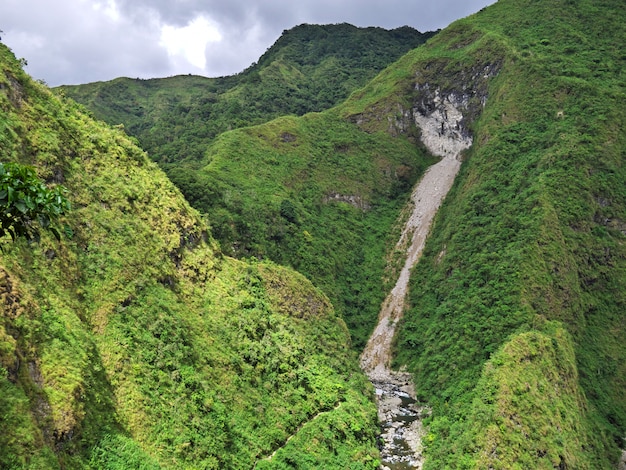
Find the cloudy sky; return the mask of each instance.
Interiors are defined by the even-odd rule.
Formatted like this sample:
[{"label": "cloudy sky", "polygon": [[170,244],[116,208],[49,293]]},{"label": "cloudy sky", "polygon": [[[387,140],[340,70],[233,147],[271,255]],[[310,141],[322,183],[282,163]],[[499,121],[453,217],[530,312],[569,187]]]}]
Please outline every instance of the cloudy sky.
[{"label": "cloudy sky", "polygon": [[276,40],[284,30],[303,23],[320,24],[347,22],[359,26],[376,26],[391,28],[409,25],[421,31],[437,30],[496,1],[493,0],[0,0],[0,26],[2,42],[11,48],[17,57],[27,59],[27,73],[51,85],[74,84],[113,79],[119,76],[149,78],[191,73],[212,77],[238,73],[257,60]]}]

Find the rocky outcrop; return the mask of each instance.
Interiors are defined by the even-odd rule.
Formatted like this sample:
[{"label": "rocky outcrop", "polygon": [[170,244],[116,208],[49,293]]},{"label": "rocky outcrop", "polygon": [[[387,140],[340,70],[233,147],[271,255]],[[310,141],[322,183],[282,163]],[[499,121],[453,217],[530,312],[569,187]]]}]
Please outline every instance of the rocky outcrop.
[{"label": "rocky outcrop", "polygon": [[472,136],[470,126],[473,121],[477,119],[485,105],[488,97],[488,80],[498,74],[502,64],[498,61],[472,67],[467,70],[463,69],[453,72],[448,71],[449,64],[446,60],[429,64],[416,74],[411,109],[401,114],[411,119],[411,123],[398,122],[396,130],[403,133],[414,123],[420,135],[420,140],[429,152],[442,157],[456,155],[471,145]]},{"label": "rocky outcrop", "polygon": [[494,59],[488,62],[477,63],[467,68],[459,64],[453,64],[446,58],[423,64],[416,73],[408,93],[409,106],[405,103],[380,103],[357,115],[351,116],[352,121],[368,132],[380,129],[380,123],[387,121],[387,132],[393,135],[403,135],[416,136],[431,154],[442,156],[458,154],[460,150],[468,147],[471,140],[471,123],[478,118],[487,101],[489,80],[498,74],[502,66],[502,59]]},{"label": "rocky outcrop", "polygon": [[364,201],[362,197],[358,195],[346,195],[333,192],[323,198],[323,203],[338,202],[342,202],[347,203],[358,209],[365,211],[369,210],[371,207],[371,205],[365,201]]},{"label": "rocky outcrop", "polygon": [[[468,131],[464,125],[464,116],[463,111],[467,110],[468,102],[467,97],[461,94],[453,93],[444,96],[437,87],[429,97],[428,103],[422,101],[419,107],[414,108],[413,115],[416,124],[421,131],[420,140],[431,153],[442,157],[459,155],[462,150],[469,148],[472,141]],[[429,92],[429,85],[425,83],[422,90]]]}]

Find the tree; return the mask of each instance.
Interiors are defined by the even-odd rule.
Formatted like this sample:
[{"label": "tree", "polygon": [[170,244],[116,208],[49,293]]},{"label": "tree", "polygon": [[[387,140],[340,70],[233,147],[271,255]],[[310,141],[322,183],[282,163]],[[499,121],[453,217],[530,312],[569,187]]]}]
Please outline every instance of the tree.
[{"label": "tree", "polygon": [[38,240],[40,228],[50,230],[56,238],[60,240],[60,233],[57,228],[52,225],[53,220],[70,210],[70,204],[65,195],[67,191],[63,186],[56,186],[50,189],[38,178],[34,168],[16,163],[0,163],[0,237],[9,234],[13,240],[21,236],[29,240]]}]

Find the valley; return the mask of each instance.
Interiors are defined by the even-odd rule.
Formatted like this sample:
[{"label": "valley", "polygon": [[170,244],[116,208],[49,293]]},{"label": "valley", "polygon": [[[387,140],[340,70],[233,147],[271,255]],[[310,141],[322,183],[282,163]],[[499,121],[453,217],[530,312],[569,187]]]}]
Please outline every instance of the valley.
[{"label": "valley", "polygon": [[239,75],[216,79],[188,76],[149,80],[121,79],[52,90],[28,76],[21,61],[0,43],[0,146],[3,168],[24,169],[40,194],[59,195],[54,221],[27,211],[38,206],[19,188],[18,171],[3,175],[0,202],[7,220],[20,211],[28,230],[16,227],[0,240],[0,437],[0,467],[10,469],[326,469],[614,469],[622,465],[626,420],[626,204],[625,11],[619,0],[502,0],[436,33],[305,24],[290,30],[254,65]]}]

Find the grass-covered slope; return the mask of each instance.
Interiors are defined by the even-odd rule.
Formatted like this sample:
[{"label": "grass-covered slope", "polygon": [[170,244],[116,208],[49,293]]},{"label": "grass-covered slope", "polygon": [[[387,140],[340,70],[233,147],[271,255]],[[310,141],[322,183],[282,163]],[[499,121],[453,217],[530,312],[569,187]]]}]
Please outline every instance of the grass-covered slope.
[{"label": "grass-covered slope", "polygon": [[68,96],[89,107],[97,118],[114,125],[123,124],[128,133],[138,138],[141,145],[153,159],[161,163],[174,162],[189,158],[201,158],[210,140],[226,130],[264,122],[277,117],[291,114],[300,115],[329,108],[345,99],[354,90],[364,85],[386,66],[430,37],[433,33],[421,33],[409,27],[387,30],[380,28],[358,28],[349,24],[319,25],[304,24],[283,32],[281,36],[256,63],[237,75],[217,78],[182,76],[149,80],[122,78],[111,81],[72,86],[60,87]]},{"label": "grass-covered slope", "polygon": [[122,80],[63,88],[65,93],[87,106],[97,116],[112,124],[121,122],[155,158],[193,207],[210,216],[213,233],[226,255],[265,258],[293,267],[307,276],[330,297],[339,314],[347,320],[356,350],[363,347],[385,292],[380,282],[383,272],[386,238],[407,193],[429,160],[407,139],[395,139],[386,133],[369,134],[334,112],[308,115],[304,118],[282,117],[262,127],[221,134],[225,130],[266,121],[275,116],[306,113],[328,108],[371,79],[380,69],[409,50],[423,43],[432,33],[422,34],[408,27],[389,30],[342,25],[302,25],[285,32],[256,64],[237,76],[214,79],[181,76],[158,80]]},{"label": "grass-covered slope", "polygon": [[375,440],[376,412],[349,342],[349,333],[326,297],[299,274],[270,263],[246,263],[223,256],[203,220],[153,162],[121,132],[90,120],[75,104],[64,101],[30,79],[7,48],[0,46],[0,148],[2,160],[32,165],[47,185],[64,184],[73,208],[63,221],[69,232],[60,242],[43,236],[39,244],[1,239],[0,261],[0,468],[180,469],[187,468],[263,468],[376,468]]},{"label": "grass-covered slope", "polygon": [[284,117],[260,126],[224,133],[209,147],[205,161],[195,173],[177,168],[179,185],[189,191],[194,191],[203,202],[200,208],[209,215],[215,235],[225,252],[240,257],[268,258],[278,263],[291,266],[308,277],[328,295],[352,332],[355,347],[360,350],[375,322],[379,307],[385,293],[382,282],[385,254],[389,232],[412,184],[432,160],[409,139],[393,137],[385,131],[367,133],[334,111],[298,117]]},{"label": "grass-covered slope", "polygon": [[388,96],[404,96],[404,111],[419,109],[426,89],[469,94],[477,65],[498,63],[498,73],[489,85],[484,106],[471,126],[474,140],[456,182],[438,216],[423,257],[411,280],[411,305],[397,338],[397,363],[414,372],[419,396],[434,407],[427,443],[427,468],[615,468],[626,431],[626,350],[622,344],[626,333],[626,146],[625,81],[626,12],[621,1],[542,1],[502,0],[478,14],[458,22],[384,72],[351,102],[349,109],[365,127],[377,121],[368,117],[393,116]]}]

